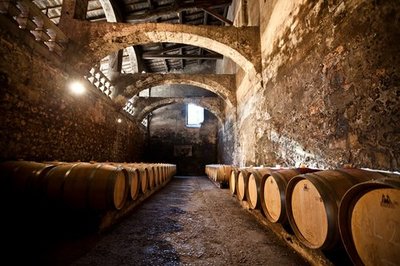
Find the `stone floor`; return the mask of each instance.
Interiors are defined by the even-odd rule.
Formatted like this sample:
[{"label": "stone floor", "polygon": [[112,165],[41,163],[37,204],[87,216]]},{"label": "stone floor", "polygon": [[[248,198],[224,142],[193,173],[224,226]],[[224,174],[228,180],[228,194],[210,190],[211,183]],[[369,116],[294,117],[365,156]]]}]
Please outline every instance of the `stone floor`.
[{"label": "stone floor", "polygon": [[142,205],[129,217],[98,240],[86,254],[72,262],[73,265],[240,265],[306,265],[303,259],[293,252],[271,232],[259,225],[249,213],[240,207],[239,203],[231,197],[228,190],[222,190],[218,188],[205,177],[175,177],[167,186],[149,199]]}]

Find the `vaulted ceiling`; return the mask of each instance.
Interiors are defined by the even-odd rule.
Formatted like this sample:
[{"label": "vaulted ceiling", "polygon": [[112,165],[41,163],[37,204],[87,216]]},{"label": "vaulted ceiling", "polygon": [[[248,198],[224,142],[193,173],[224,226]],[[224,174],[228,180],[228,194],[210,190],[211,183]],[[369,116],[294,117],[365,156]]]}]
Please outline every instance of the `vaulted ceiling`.
[{"label": "vaulted ceiling", "polygon": [[[118,21],[129,23],[158,22],[180,24],[203,25],[230,25],[233,23],[227,19],[228,8],[231,4],[232,0],[216,0],[212,1],[200,0],[89,0],[87,15],[87,19],[91,21],[107,21],[106,14],[103,8],[104,2],[108,2],[112,7]],[[129,52],[125,48],[122,54],[122,62],[121,73],[125,73],[144,72],[148,73],[191,72],[191,69],[197,69],[201,66],[206,69],[214,69],[215,59],[221,59],[223,56],[207,49],[184,44],[166,43],[153,43],[145,45],[138,45],[133,48],[136,55],[136,62],[133,62]],[[61,12],[62,0],[34,0],[34,2],[55,24],[59,23]],[[110,63],[108,56],[100,62],[99,66],[103,73],[107,75]]]}]

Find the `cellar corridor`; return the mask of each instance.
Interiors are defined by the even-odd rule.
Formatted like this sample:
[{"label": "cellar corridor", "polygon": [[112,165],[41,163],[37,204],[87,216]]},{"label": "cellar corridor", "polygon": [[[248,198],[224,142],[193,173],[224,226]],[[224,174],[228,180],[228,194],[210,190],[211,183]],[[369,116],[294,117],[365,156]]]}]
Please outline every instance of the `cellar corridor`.
[{"label": "cellar corridor", "polygon": [[[168,185],[143,203],[127,218],[99,239],[95,241],[85,241],[92,246],[81,247],[75,243],[69,247],[65,246],[54,254],[48,257],[48,264],[97,265],[236,265],[306,265],[303,259],[288,248],[271,232],[265,229],[231,197],[228,190],[222,190],[218,188],[205,177],[175,177]],[[78,253],[72,249],[85,249],[89,252],[73,259],[72,254]],[[72,261],[65,261],[66,257]]]}]

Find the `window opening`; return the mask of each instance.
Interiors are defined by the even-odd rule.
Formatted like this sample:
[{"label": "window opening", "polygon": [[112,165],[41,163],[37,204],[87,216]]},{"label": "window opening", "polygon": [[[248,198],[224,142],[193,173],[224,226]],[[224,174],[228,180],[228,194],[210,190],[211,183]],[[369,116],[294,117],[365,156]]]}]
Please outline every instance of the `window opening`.
[{"label": "window opening", "polygon": [[203,122],[204,120],[204,108],[201,107],[191,103],[188,103],[186,108],[187,112],[186,126],[189,127],[195,127],[199,128]]}]

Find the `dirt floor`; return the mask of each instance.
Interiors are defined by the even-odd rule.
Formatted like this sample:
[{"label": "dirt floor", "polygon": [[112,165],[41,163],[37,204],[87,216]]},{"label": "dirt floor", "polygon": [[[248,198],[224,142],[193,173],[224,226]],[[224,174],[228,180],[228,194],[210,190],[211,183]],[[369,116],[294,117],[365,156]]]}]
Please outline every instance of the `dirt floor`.
[{"label": "dirt floor", "polygon": [[218,188],[205,177],[175,177],[166,187],[150,198],[136,210],[132,215],[116,226],[95,243],[88,253],[73,261],[71,265],[240,265],[306,265],[305,261],[291,250],[271,232],[263,227],[245,210],[241,208],[237,200],[231,197],[228,190],[222,190]]}]

